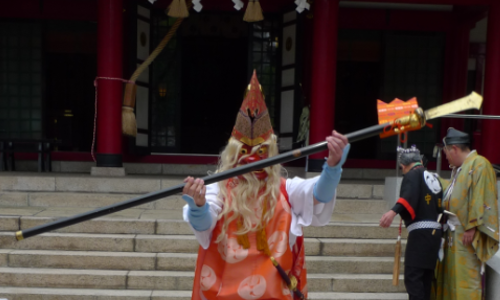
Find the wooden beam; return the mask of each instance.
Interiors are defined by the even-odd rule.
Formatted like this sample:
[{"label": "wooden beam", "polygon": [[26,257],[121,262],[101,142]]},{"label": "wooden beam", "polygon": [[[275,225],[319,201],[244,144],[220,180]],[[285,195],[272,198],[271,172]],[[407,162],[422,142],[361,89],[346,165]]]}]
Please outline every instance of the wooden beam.
[{"label": "wooden beam", "polygon": [[453,13],[444,11],[417,11],[395,10],[371,9],[341,8],[339,16],[339,27],[345,29],[362,29],[385,30],[400,30],[423,31],[448,31],[452,25]]},{"label": "wooden beam", "polygon": [[439,5],[488,5],[492,3],[492,1],[498,1],[496,0],[381,0],[349,0],[349,2],[361,2],[382,3],[405,4],[423,4],[430,5],[428,4]]},{"label": "wooden beam", "polygon": [[5,18],[14,19],[18,18],[27,19],[48,19],[71,20],[82,20],[97,21],[97,0],[74,0],[70,1],[64,0],[25,0],[21,1],[3,1],[0,11],[0,18]]}]

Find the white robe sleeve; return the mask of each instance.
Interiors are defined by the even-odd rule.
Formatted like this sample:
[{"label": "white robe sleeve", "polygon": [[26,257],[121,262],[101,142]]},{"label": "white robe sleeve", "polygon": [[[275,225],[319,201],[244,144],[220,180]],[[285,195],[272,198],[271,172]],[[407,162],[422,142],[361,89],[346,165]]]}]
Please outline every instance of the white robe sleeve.
[{"label": "white robe sleeve", "polygon": [[289,201],[292,209],[292,222],[290,230],[293,235],[298,236],[302,236],[302,227],[313,226],[325,226],[330,220],[334,209],[336,198],[336,192],[330,202],[324,203],[314,204],[313,188],[320,176],[317,176],[309,179],[303,179],[295,176],[293,179],[287,179],[286,184],[286,189],[289,197]]},{"label": "white robe sleeve", "polygon": [[193,228],[189,222],[189,218],[188,213],[189,206],[186,204],[183,208],[183,217],[184,221],[188,223],[194,233],[196,238],[201,246],[205,249],[208,249],[212,236],[212,232],[215,227],[219,213],[221,212],[223,203],[219,200],[217,196],[219,192],[219,188],[217,183],[216,183],[205,186],[207,187],[205,196],[206,200],[209,205],[209,212],[212,218],[212,223],[209,229],[202,231],[198,231]]}]

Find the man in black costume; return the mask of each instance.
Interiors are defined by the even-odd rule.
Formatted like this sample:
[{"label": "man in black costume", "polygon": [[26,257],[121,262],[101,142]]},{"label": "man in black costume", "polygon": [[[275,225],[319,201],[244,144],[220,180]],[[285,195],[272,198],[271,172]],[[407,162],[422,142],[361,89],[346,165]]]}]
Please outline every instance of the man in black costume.
[{"label": "man in black costume", "polygon": [[421,160],[420,151],[413,145],[410,149],[397,148],[400,159],[400,165],[404,177],[401,186],[400,196],[393,208],[383,215],[380,221],[380,226],[385,228],[391,225],[395,216],[399,214],[403,220],[408,232],[407,246],[405,252],[405,259],[404,282],[410,300],[430,300],[431,284],[434,277],[434,271],[438,257],[441,241],[441,225],[438,221],[438,217],[443,211],[441,207],[442,188],[437,176],[425,170]]}]

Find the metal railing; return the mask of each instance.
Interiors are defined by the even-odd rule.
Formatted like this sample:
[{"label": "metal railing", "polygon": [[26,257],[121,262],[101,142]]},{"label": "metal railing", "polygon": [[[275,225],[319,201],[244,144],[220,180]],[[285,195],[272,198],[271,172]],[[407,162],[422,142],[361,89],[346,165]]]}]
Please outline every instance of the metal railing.
[{"label": "metal railing", "polygon": [[450,115],[445,115],[441,117],[444,118],[454,118],[473,119],[487,119],[500,120],[500,116],[488,115],[480,115],[462,114],[448,114]]}]

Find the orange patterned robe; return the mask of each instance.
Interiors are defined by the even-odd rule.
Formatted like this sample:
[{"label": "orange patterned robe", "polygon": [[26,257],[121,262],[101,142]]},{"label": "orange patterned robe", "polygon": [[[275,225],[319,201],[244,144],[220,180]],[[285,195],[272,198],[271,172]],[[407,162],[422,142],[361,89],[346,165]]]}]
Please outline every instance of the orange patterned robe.
[{"label": "orange patterned robe", "polygon": [[[291,300],[293,295],[281,277],[268,256],[256,248],[256,232],[248,233],[250,248],[245,250],[237,241],[237,236],[233,234],[237,229],[236,220],[229,224],[226,237],[219,243],[214,243],[222,229],[223,221],[218,221],[214,229],[208,249],[199,248],[194,281],[192,300],[215,299],[219,300],[256,299],[270,299]],[[273,217],[266,227],[267,242],[272,255],[276,259],[287,274],[293,274],[299,281],[298,289],[307,297],[305,261],[305,255],[303,243],[303,236],[298,236],[292,250],[289,244],[290,227],[292,219],[290,206],[285,186],[285,182],[283,178],[280,189],[280,199],[277,203]]]}]

